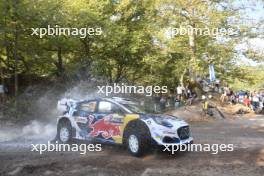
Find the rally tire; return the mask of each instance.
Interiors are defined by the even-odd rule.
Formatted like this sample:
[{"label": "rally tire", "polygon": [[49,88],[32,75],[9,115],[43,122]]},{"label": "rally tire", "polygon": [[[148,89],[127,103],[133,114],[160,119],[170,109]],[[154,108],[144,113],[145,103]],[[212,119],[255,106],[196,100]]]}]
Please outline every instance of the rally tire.
[{"label": "rally tire", "polygon": [[57,131],[57,137],[59,142],[62,143],[70,143],[72,140],[72,127],[69,121],[63,121],[59,123]]},{"label": "rally tire", "polygon": [[148,127],[145,124],[138,122],[126,129],[125,140],[125,144],[129,152],[134,156],[135,156],[139,157],[144,155],[147,153],[151,150],[151,138]]}]

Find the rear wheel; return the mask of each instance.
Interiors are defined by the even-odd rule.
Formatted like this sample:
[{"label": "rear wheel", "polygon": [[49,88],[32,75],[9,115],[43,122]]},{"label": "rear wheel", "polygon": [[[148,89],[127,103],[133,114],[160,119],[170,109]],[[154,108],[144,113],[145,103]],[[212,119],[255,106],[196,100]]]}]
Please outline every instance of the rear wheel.
[{"label": "rear wheel", "polygon": [[58,134],[58,140],[63,143],[69,143],[72,139],[72,129],[71,124],[67,121],[63,121],[59,123],[57,134]]}]

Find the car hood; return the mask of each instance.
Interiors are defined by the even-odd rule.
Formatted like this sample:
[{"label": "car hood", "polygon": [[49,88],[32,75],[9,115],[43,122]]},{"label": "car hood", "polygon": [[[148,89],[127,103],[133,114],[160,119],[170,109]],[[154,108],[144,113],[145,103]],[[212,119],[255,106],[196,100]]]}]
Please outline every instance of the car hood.
[{"label": "car hood", "polygon": [[178,118],[174,116],[162,114],[141,114],[140,117],[143,120],[153,119],[154,120],[155,118],[159,118],[166,121],[167,122],[168,122],[174,126],[174,127],[178,126],[176,127],[183,126],[188,126],[188,122],[187,124],[185,121]]}]

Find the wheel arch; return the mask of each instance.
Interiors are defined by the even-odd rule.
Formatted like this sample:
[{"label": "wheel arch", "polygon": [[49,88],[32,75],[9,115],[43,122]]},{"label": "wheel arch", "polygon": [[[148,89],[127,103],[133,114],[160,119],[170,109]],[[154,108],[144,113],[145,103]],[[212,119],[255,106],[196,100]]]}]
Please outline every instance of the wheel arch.
[{"label": "wheel arch", "polygon": [[67,123],[71,126],[71,132],[73,137],[75,138],[76,136],[76,130],[71,121],[68,117],[63,116],[59,118],[57,122],[57,136],[58,134],[60,124]]},{"label": "wheel arch", "polygon": [[136,120],[133,120],[129,122],[128,123],[125,127],[124,130],[122,138],[122,144],[125,145],[126,143],[126,142],[128,135],[129,131],[136,128],[139,130],[139,129],[144,130],[145,130],[144,132],[148,134],[149,134],[150,138],[151,136],[150,130],[149,128],[145,122],[139,119],[134,119]]},{"label": "wheel arch", "polygon": [[64,122],[71,124],[71,126],[73,126],[70,119],[67,117],[63,117],[65,116],[61,117],[60,117],[57,122],[57,126],[60,126],[58,125]]}]

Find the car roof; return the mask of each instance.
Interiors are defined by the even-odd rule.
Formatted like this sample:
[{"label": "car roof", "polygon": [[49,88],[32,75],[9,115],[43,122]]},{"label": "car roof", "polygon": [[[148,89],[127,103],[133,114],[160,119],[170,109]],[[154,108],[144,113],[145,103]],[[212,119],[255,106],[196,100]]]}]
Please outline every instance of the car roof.
[{"label": "car roof", "polygon": [[115,97],[107,98],[97,97],[99,98],[94,98],[83,100],[81,100],[77,103],[82,103],[92,101],[104,101],[102,100],[109,101],[114,103],[127,104],[137,104],[130,99],[121,97]]}]

